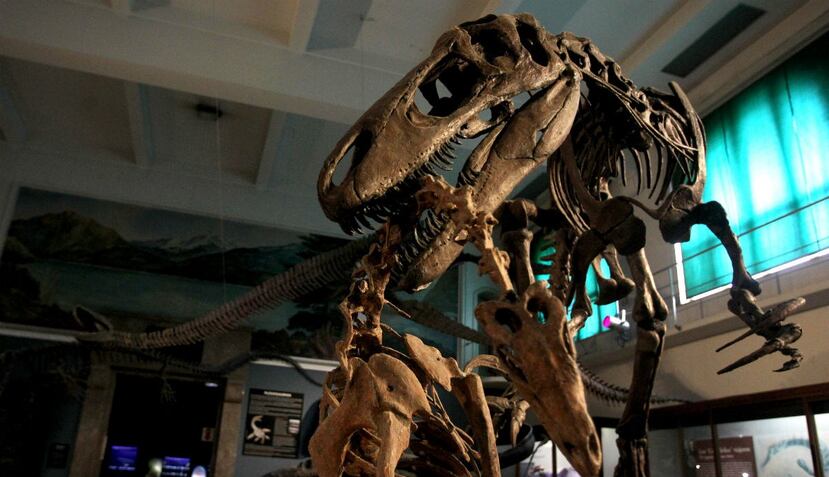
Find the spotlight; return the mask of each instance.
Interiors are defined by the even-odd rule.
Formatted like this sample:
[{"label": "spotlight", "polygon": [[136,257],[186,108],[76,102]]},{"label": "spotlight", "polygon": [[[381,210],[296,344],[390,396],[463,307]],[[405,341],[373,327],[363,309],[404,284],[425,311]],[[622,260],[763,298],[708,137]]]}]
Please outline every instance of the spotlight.
[{"label": "spotlight", "polygon": [[624,317],[620,318],[615,316],[608,315],[602,320],[603,327],[618,330],[621,328],[625,329],[629,329],[630,324]]},{"label": "spotlight", "polygon": [[603,327],[616,331],[616,342],[620,347],[624,347],[627,342],[631,340],[631,335],[630,324],[626,319],[626,310],[621,310],[621,317],[618,317],[609,315],[605,316],[602,322]]}]

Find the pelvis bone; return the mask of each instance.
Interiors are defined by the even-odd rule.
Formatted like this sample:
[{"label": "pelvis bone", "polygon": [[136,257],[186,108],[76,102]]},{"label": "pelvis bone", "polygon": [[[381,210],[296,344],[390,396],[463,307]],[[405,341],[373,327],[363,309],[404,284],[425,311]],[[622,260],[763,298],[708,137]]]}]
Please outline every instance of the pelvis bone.
[{"label": "pelvis bone", "polygon": [[492,301],[481,303],[475,311],[476,317],[490,337],[500,359],[508,369],[512,382],[537,415],[552,439],[581,475],[598,475],[601,464],[601,449],[595,428],[587,410],[582,383],[576,361],[576,352],[569,334],[564,306],[549,290],[545,281],[539,281],[530,285],[516,302]]},{"label": "pelvis bone", "polygon": [[358,358],[352,358],[349,363],[353,371],[352,378],[345,390],[343,400],[332,414],[323,420],[310,442],[310,450],[315,467],[320,477],[337,477],[341,475],[350,438],[355,432],[364,429],[375,434],[380,444],[376,457],[376,477],[394,477],[397,463],[409,443],[413,415],[430,411],[427,397],[416,375],[400,360],[385,354],[375,354],[366,362]]}]

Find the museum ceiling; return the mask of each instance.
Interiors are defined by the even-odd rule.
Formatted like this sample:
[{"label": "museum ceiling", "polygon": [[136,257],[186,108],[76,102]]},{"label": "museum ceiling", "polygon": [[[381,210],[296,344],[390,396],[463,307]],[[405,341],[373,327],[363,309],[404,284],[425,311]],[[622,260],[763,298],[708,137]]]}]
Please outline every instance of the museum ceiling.
[{"label": "museum ceiling", "polygon": [[[620,62],[636,83],[666,87],[667,81],[678,81],[704,113],[733,91],[829,26],[829,5],[822,1],[722,0],[603,1],[593,0],[336,1],[332,0],[20,0],[0,2],[0,138],[5,152],[15,151],[10,170],[14,181],[49,189],[302,230],[341,234],[321,215],[314,187],[320,163],[349,124],[430,50],[436,38],[450,26],[493,12],[530,12],[550,31],[570,30],[589,37]],[[222,197],[203,193],[218,181]],[[187,197],[164,190],[178,187],[190,190]],[[692,45],[704,55],[684,53]]]}]

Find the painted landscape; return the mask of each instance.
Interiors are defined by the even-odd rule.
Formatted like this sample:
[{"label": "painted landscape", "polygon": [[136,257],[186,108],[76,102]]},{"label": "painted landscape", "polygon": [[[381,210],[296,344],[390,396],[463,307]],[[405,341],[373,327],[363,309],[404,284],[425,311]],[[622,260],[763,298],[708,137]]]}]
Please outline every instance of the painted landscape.
[{"label": "painted landscape", "polygon": [[[21,187],[0,259],[0,321],[65,329],[92,330],[95,323],[78,321],[71,312],[79,305],[111,318],[116,327],[136,331],[135,322],[155,328],[193,319],[244,293],[259,283],[305,259],[343,245],[346,240],[320,235],[306,234],[206,217]],[[252,317],[248,323],[255,328],[254,345],[297,356],[329,358],[343,326],[336,306],[348,286],[344,282]],[[431,342],[446,352],[454,353],[454,339],[421,329],[411,330],[434,338]],[[420,325],[400,322],[402,328]]]},{"label": "painted landscape", "polygon": [[[67,329],[89,329],[90,323],[78,322],[71,313],[76,306],[82,306],[111,318],[115,324],[138,318],[156,326],[186,321],[201,315],[304,259],[344,244],[344,239],[298,233],[205,217],[31,189],[21,187],[0,260],[0,321]],[[319,357],[327,352],[311,344],[318,333],[337,333],[340,328],[340,317],[324,310],[335,309],[334,289],[317,292],[315,299],[281,306],[252,318],[250,324],[257,328],[274,332],[271,340],[281,351],[297,355]],[[315,320],[302,320],[308,314],[314,314]]]}]

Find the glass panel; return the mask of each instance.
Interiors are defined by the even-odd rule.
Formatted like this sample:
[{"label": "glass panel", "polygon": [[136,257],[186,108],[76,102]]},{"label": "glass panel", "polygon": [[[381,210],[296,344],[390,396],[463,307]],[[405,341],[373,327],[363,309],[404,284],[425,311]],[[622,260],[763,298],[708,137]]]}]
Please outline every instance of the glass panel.
[{"label": "glass panel", "polygon": [[[554,475],[552,470],[553,462],[552,456],[553,446],[551,440],[537,446],[531,456],[520,463],[520,475],[530,477],[550,477]],[[503,475],[512,475],[512,472],[506,469],[502,470]]]},{"label": "glass panel", "polygon": [[[530,477],[580,477],[563,453],[549,441],[537,447],[531,456],[520,463],[520,475]],[[605,462],[603,472],[604,477],[613,476],[613,470],[618,459],[615,441],[615,430],[611,428],[602,428],[601,436]],[[513,475],[510,471],[504,468],[503,475]],[[555,452],[555,472],[553,472],[553,452]]]},{"label": "glass panel", "polygon": [[682,475],[684,450],[684,443],[682,437],[682,429],[667,429],[665,430],[653,430],[649,432],[648,436],[650,467],[652,475]]},{"label": "glass panel", "polygon": [[[556,470],[555,477],[582,477],[576,471],[558,447],[555,448],[556,454]],[[613,465],[615,466],[615,462]]]},{"label": "glass panel", "polygon": [[723,475],[728,475],[751,477],[775,477],[779,476],[806,477],[814,475],[806,420],[804,416],[789,417],[748,421],[722,424],[718,425],[718,431]]},{"label": "glass panel", "polygon": [[[709,426],[696,426],[692,427],[650,431],[648,439],[649,445],[649,454],[651,475],[692,477],[714,475],[713,453],[708,460],[709,453],[705,451],[706,445],[710,449],[711,437]],[[710,474],[706,473],[710,470]]]},{"label": "glass panel", "polygon": [[618,461],[619,457],[618,449],[616,443],[617,434],[614,428],[601,428],[601,442],[603,453],[603,477],[613,477],[615,467]]}]

